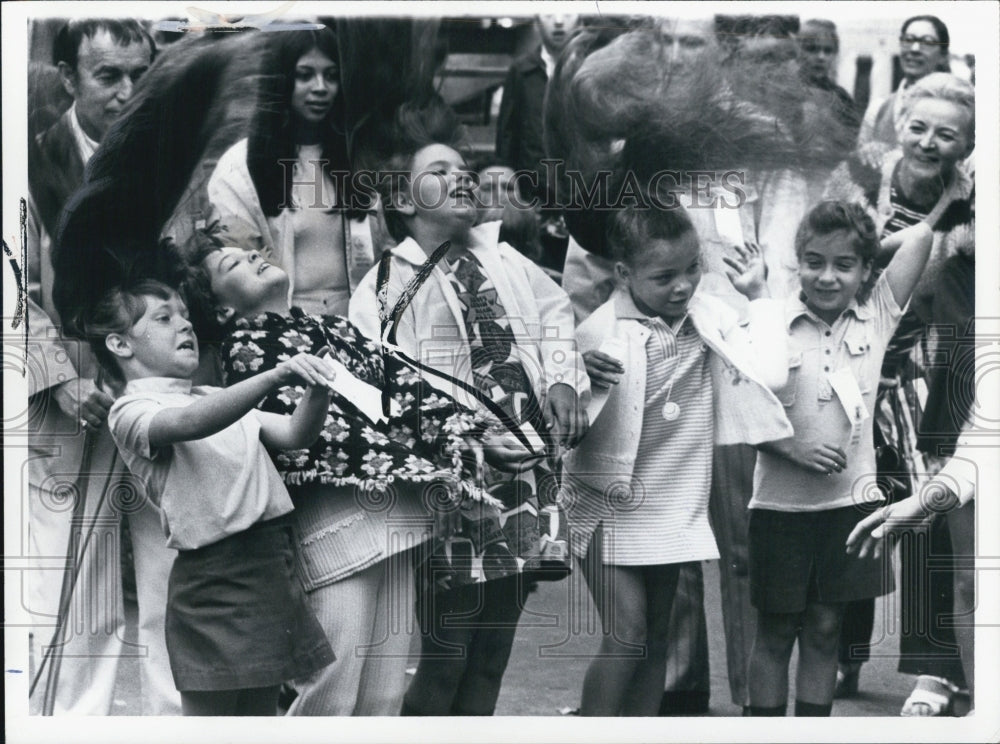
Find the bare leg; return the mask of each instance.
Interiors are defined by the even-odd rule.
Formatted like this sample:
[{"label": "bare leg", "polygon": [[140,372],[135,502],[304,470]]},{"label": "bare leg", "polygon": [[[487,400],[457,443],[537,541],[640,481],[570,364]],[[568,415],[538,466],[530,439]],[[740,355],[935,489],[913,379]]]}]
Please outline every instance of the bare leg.
[{"label": "bare leg", "polygon": [[819,705],[828,705],[832,703],[836,677],[840,632],[846,604],[809,603],[803,616],[802,628],[799,634],[799,657],[797,675],[797,700]]},{"label": "bare leg", "polygon": [[666,671],[667,656],[672,604],[676,593],[681,564],[671,564],[638,567],[645,582],[647,642],[645,658],[641,660],[634,674],[623,704],[622,714],[628,716],[654,716],[658,714],[662,696],[661,687]]},{"label": "bare leg", "polygon": [[[601,618],[603,637],[598,653],[589,666],[584,681],[580,711],[583,716],[616,716],[620,714],[629,687],[637,669],[646,656],[647,628],[647,602],[644,582],[639,568],[605,565],[600,562],[600,550],[595,548],[596,540],[584,565],[587,582]],[[663,671],[652,686],[656,693],[657,704],[650,715],[655,715],[662,692]]]},{"label": "bare leg", "polygon": [[954,633],[960,649],[963,669],[970,695],[974,703],[974,644],[975,572],[972,562],[975,555],[975,506],[973,501],[961,508],[948,514],[948,525],[951,532],[953,549],[956,557],[954,596]]},{"label": "bare leg", "polygon": [[788,670],[791,654],[801,617],[799,613],[766,613],[760,612],[758,618],[756,632],[750,659],[748,685],[750,705],[762,708],[773,708],[786,705],[788,696]]}]

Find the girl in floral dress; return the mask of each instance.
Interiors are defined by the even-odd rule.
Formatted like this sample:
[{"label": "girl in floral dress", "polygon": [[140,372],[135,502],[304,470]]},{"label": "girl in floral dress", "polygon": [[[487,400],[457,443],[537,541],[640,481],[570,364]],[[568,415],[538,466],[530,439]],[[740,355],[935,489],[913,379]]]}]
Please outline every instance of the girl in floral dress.
[{"label": "girl in floral dress", "polygon": [[[298,569],[311,605],[335,650],[337,661],[309,678],[293,681],[298,694],[288,713],[295,715],[398,715],[405,686],[405,666],[410,644],[414,595],[411,550],[431,537],[434,506],[453,503],[453,497],[473,490],[461,479],[462,455],[472,437],[480,437],[489,423],[423,383],[413,372],[385,364],[379,347],[366,339],[345,319],[309,315],[288,304],[288,275],[253,252],[219,246],[215,240],[203,240],[192,262],[198,268],[189,294],[202,296],[202,325],[224,328],[220,354],[228,386],[274,366],[303,349],[319,354],[325,348],[353,377],[378,389],[392,389],[394,414],[380,424],[363,415],[360,401],[333,394],[322,432],[311,449],[271,453],[293,499]],[[304,388],[289,385],[266,397],[259,409],[281,413],[293,409]],[[491,464],[515,463],[527,453],[497,437],[483,450]]]}]

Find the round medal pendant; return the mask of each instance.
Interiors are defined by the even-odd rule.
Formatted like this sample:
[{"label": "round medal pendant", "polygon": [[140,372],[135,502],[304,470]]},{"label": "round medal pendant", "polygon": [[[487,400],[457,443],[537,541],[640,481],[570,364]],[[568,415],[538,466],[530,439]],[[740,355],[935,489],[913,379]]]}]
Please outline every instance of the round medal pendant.
[{"label": "round medal pendant", "polygon": [[680,415],[680,406],[676,403],[672,401],[667,401],[664,405],[662,411],[663,418],[668,422],[672,422],[678,419]]}]

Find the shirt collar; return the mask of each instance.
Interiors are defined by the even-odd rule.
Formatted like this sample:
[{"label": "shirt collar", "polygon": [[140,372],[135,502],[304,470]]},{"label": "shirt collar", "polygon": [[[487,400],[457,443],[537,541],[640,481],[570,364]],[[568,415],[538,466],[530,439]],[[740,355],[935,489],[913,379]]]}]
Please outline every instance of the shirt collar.
[{"label": "shirt collar", "polygon": [[556,65],[556,58],[542,45],[540,49],[540,53],[547,77],[550,79],[553,77]]},{"label": "shirt collar", "polygon": [[190,379],[163,377],[148,377],[129,381],[125,387],[124,394],[130,394],[146,392],[189,394],[192,389],[192,383]]},{"label": "shirt collar", "polygon": [[[805,296],[801,291],[795,296],[790,296],[787,301],[785,314],[786,330],[790,331],[795,321],[801,317],[805,317],[817,324],[826,326],[825,322],[809,309],[805,303]],[[856,296],[851,301],[838,320],[850,312],[860,321],[867,321],[873,318],[872,310],[867,303],[858,303]]]},{"label": "shirt collar", "polygon": [[[477,225],[470,230],[468,250],[474,253],[479,253],[496,247],[499,243],[499,235],[502,223],[498,220]],[[408,237],[391,250],[393,255],[419,267],[427,260],[428,256],[417,242],[412,237]],[[446,270],[445,261],[440,264],[442,270]]]},{"label": "shirt collar", "polygon": [[70,110],[69,122],[82,162],[86,165],[98,148],[99,143],[88,136],[81,127],[77,114],[75,101]]},{"label": "shirt collar", "polygon": [[[620,288],[615,290],[613,297],[615,314],[618,319],[627,319],[636,320],[644,323],[651,322],[660,322],[669,329],[673,330],[672,324],[668,323],[657,316],[650,316],[641,311],[637,306],[628,290]],[[689,313],[685,318],[684,325],[691,323],[690,314],[690,302],[689,305]]]}]

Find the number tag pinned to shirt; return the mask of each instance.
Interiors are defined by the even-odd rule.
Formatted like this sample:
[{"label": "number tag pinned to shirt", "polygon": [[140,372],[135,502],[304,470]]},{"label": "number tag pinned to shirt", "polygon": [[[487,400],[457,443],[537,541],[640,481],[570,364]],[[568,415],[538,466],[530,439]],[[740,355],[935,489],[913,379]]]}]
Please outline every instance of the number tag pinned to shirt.
[{"label": "number tag pinned to shirt", "polygon": [[851,424],[851,431],[850,444],[855,445],[860,443],[862,434],[864,421],[869,418],[870,414],[865,403],[857,379],[850,368],[842,368],[828,374],[828,381],[836,394]]}]

